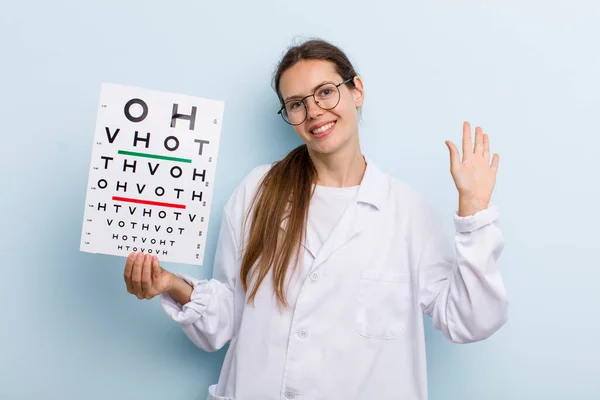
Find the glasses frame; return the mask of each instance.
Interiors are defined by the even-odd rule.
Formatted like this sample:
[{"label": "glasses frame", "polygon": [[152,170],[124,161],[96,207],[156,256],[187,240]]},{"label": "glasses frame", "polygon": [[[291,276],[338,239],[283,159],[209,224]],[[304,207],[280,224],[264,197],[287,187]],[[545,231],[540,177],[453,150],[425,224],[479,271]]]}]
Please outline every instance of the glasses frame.
[{"label": "glasses frame", "polygon": [[[326,82],[320,85],[316,88],[312,94],[306,96],[299,100],[303,103],[305,111],[305,118],[299,123],[293,124],[286,119],[283,112],[287,103],[299,101],[297,100],[291,100],[284,103],[277,113],[277,114],[281,115],[282,119],[288,124],[294,126],[300,125],[305,122],[308,116],[308,107],[305,101],[307,98],[312,97],[314,101],[317,106],[324,110],[330,110],[336,107],[339,103],[341,99],[341,94],[339,90],[339,87],[353,80],[355,78],[353,77],[342,82],[335,84],[331,82]],[[315,95],[318,90],[322,87],[329,84],[333,84],[338,91],[338,100],[333,107],[327,108],[322,107],[316,99]]]}]

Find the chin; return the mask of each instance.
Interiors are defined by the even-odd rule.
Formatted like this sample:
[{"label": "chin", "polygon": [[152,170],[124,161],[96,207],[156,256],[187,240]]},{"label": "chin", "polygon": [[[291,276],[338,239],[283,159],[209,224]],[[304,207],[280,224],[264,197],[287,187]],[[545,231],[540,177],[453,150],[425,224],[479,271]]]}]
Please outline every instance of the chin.
[{"label": "chin", "polygon": [[340,150],[344,147],[345,142],[341,143],[338,141],[333,141],[329,142],[323,141],[325,142],[311,142],[307,143],[307,145],[311,151],[317,153],[326,155],[333,154]]}]

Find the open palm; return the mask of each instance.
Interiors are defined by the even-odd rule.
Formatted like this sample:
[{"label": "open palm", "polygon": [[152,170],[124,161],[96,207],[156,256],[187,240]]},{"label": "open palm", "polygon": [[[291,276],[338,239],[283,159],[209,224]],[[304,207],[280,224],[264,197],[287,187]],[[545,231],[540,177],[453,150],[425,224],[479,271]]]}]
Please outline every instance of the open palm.
[{"label": "open palm", "polygon": [[469,122],[464,122],[463,127],[462,150],[463,156],[461,161],[457,147],[450,141],[445,142],[449,150],[450,155],[451,173],[460,197],[488,204],[490,200],[496,182],[496,178],[499,162],[499,154],[494,154],[490,163],[489,136],[483,132],[480,127],[476,127],[475,132],[475,145],[472,144],[471,129]]}]

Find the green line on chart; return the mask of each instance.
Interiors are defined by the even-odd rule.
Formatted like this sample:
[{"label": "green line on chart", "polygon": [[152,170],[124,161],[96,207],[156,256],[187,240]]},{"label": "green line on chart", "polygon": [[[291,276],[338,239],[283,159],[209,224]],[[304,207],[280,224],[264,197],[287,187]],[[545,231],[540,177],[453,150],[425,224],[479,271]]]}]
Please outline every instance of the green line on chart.
[{"label": "green line on chart", "polygon": [[174,157],[164,156],[153,154],[148,154],[136,152],[127,151],[123,150],[118,150],[118,154],[124,155],[128,155],[132,156],[149,158],[165,160],[174,161],[179,162],[190,163],[193,161],[190,159],[178,158]]}]

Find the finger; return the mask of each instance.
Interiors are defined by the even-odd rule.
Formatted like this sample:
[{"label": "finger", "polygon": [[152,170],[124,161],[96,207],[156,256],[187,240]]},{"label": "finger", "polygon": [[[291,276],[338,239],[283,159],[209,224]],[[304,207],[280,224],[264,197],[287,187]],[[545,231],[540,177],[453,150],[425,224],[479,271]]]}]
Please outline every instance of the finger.
[{"label": "finger", "polygon": [[[163,285],[164,279],[163,273],[165,270],[161,267],[160,262],[158,256],[154,256],[152,262],[153,289],[155,294],[159,294],[168,289]],[[160,279],[163,279],[163,282],[159,282]]]},{"label": "finger", "polygon": [[132,279],[133,292],[139,299],[144,298],[140,295],[142,294],[141,285],[141,278],[143,263],[144,254],[139,252],[133,266],[132,276],[131,281]]},{"label": "finger", "polygon": [[492,163],[491,167],[493,171],[497,171],[499,166],[499,155],[496,153],[495,153],[492,159]]},{"label": "finger", "polygon": [[152,256],[146,253],[144,260],[141,279],[142,295],[146,299],[150,293],[152,285],[151,275],[152,267]]},{"label": "finger", "polygon": [[469,122],[465,121],[463,124],[463,136],[462,140],[463,154],[463,161],[470,159],[472,155],[473,151],[473,149],[471,137],[471,128]]},{"label": "finger", "polygon": [[489,163],[490,152],[489,149],[489,135],[488,135],[484,133],[483,136],[483,155],[486,162]]},{"label": "finger", "polygon": [[474,148],[473,153],[477,155],[482,155],[484,146],[483,143],[483,135],[481,127],[476,127],[475,132],[475,144]]},{"label": "finger", "polygon": [[152,278],[153,280],[157,280],[160,277],[162,270],[160,266],[160,263],[157,256],[153,256],[152,263]]},{"label": "finger", "polygon": [[450,160],[451,169],[456,166],[460,165],[460,156],[458,150],[454,144],[450,141],[446,141],[445,143],[447,146],[449,150]]},{"label": "finger", "polygon": [[131,280],[131,274],[133,269],[133,265],[137,255],[137,253],[133,252],[131,253],[130,253],[126,261],[124,272],[124,280],[126,284],[127,290],[129,293],[133,294],[133,288]]}]

